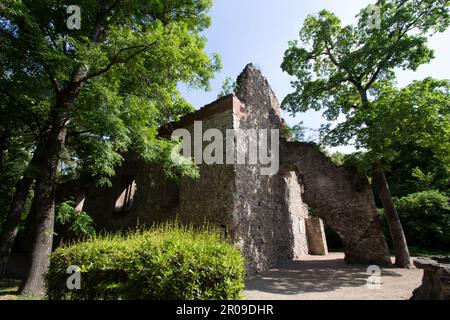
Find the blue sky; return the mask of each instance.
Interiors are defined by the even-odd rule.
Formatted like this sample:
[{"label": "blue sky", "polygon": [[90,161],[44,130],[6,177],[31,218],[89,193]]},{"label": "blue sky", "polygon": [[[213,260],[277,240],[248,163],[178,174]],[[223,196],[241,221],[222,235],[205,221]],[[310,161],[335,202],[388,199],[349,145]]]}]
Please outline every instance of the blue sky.
[{"label": "blue sky", "polygon": [[[345,24],[356,22],[355,16],[362,8],[375,1],[365,0],[216,0],[210,13],[212,20],[212,25],[204,34],[208,39],[206,50],[209,53],[217,52],[222,56],[223,68],[211,82],[211,91],[193,90],[181,87],[182,94],[191,104],[198,108],[215,100],[224,80],[228,76],[235,79],[247,63],[251,62],[258,66],[270,83],[280,102],[292,90],[290,86],[290,77],[281,70],[280,66],[289,40],[297,39],[302,23],[308,14],[315,14],[325,8],[337,14]],[[399,85],[408,85],[412,80],[421,79],[430,76],[437,78],[449,78],[450,62],[450,29],[444,33],[435,35],[429,42],[429,46],[435,50],[436,57],[430,64],[422,66],[416,72],[399,70],[397,73]],[[320,112],[310,112],[299,114],[294,118],[283,112],[283,116],[287,121],[292,126],[303,120],[305,126],[316,129],[324,122]],[[354,151],[353,147],[340,147],[339,151],[348,152]]]}]

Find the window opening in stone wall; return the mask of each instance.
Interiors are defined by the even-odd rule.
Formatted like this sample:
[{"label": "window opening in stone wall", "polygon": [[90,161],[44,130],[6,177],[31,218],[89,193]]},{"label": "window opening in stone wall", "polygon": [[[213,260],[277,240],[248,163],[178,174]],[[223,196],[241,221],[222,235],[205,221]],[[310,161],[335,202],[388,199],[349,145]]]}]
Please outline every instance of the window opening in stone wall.
[{"label": "window opening in stone wall", "polygon": [[121,190],[122,190],[119,196],[116,201],[115,205],[114,212],[125,212],[130,211],[133,203],[134,197],[136,190],[136,186],[135,177],[127,177],[123,179],[122,187]]},{"label": "window opening in stone wall", "polygon": [[75,204],[74,209],[75,207],[75,212],[78,214],[82,212],[84,207],[85,202],[87,197],[88,189],[86,188],[84,188],[79,190],[75,198]]}]

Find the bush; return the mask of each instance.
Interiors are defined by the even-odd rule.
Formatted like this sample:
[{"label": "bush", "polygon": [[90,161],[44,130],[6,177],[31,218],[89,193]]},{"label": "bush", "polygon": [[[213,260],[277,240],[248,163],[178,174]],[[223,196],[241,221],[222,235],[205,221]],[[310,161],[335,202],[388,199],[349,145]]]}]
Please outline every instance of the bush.
[{"label": "bush", "polygon": [[409,245],[423,248],[448,250],[450,246],[450,208],[448,196],[435,190],[411,194],[401,198],[394,198],[394,202],[404,229],[405,235]]},{"label": "bush", "polygon": [[[48,299],[126,299],[177,300],[207,300],[240,299],[244,286],[245,270],[243,257],[237,249],[221,239],[220,231],[206,228],[195,230],[191,227],[180,227],[173,224],[153,228],[149,231],[140,231],[126,236],[114,235],[94,238],[88,241],[59,248],[52,254],[50,268],[46,276],[47,292]],[[66,272],[70,265],[78,266],[81,271],[81,290],[67,290],[66,281],[69,276]]]}]

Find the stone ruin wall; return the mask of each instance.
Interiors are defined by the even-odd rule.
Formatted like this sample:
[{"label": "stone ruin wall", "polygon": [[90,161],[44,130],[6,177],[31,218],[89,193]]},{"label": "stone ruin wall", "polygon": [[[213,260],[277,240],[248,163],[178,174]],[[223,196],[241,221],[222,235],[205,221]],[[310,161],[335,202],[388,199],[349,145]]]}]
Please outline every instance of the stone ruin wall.
[{"label": "stone ruin wall", "polygon": [[[226,156],[226,150],[224,146],[223,154],[224,164],[217,164],[211,165],[203,164],[199,165],[200,179],[194,179],[186,177],[182,178],[180,184],[180,199],[179,216],[182,222],[189,222],[197,225],[201,225],[206,221],[223,228],[230,232],[229,227],[232,221],[233,203],[233,195],[235,191],[235,170],[233,165],[225,164]],[[226,109],[212,115],[199,119],[202,123],[203,134],[207,129],[218,129],[225,134],[226,130],[233,128],[233,96],[228,96],[215,103],[218,108],[222,106]],[[194,136],[193,123],[189,125],[184,127],[191,133],[192,139]],[[203,142],[203,149],[211,142]]]},{"label": "stone ruin wall", "polygon": [[[236,165],[236,188],[234,217],[236,233],[240,236],[240,245],[247,259],[247,270],[263,270],[281,261],[298,257],[302,254],[307,253],[306,233],[298,226],[303,224],[303,218],[308,215],[301,198],[301,188],[295,175],[281,175],[265,176],[260,174],[261,165]],[[237,83],[238,90],[236,94],[242,104],[242,113],[235,116],[235,129],[277,129],[281,127],[280,111],[278,103],[267,81],[253,65],[248,65],[238,78]]]},{"label": "stone ruin wall", "polygon": [[[309,220],[308,209],[302,200],[303,188],[300,184],[296,172],[290,172],[284,177],[285,183],[284,187],[285,197],[285,201],[287,205],[288,217],[289,215],[293,241],[292,242],[292,259],[299,259],[301,256],[313,253],[311,246],[311,238],[308,233],[307,222]],[[325,237],[324,232],[321,236]]]},{"label": "stone ruin wall", "polygon": [[376,209],[372,191],[365,176],[361,176],[356,169],[342,166],[337,166],[327,157],[322,153],[316,145],[308,143],[282,141],[280,148],[280,158],[282,170],[296,170],[304,187],[304,200],[312,210],[312,214],[323,219],[324,223],[336,232],[341,238],[344,248],[346,263],[361,263],[390,264],[389,252]]},{"label": "stone ruin wall", "polygon": [[[245,254],[253,259],[250,263],[256,265],[256,269],[262,269],[281,260],[297,256],[305,246],[306,237],[296,232],[297,228],[289,212],[289,201],[284,190],[289,189],[292,195],[295,186],[286,187],[286,176],[295,173],[299,185],[298,189],[303,190],[304,194],[299,193],[295,201],[307,204],[314,216],[320,218],[342,238],[347,263],[358,263],[390,264],[389,252],[378,217],[372,192],[365,176],[361,176],[355,169],[335,166],[315,145],[298,142],[288,142],[281,139],[280,152],[280,173],[271,177],[259,176],[259,171],[251,166],[237,166],[237,193],[235,219],[239,225],[239,232],[248,243],[243,246]],[[280,115],[280,108],[276,98],[267,81],[255,67],[248,65],[238,79],[238,89],[237,96],[245,106],[247,116],[239,118],[239,128],[267,128],[280,129],[283,125]],[[310,231],[312,253],[327,253],[326,242],[323,235],[323,226],[315,220],[310,220],[308,224],[312,227]],[[306,210],[300,209],[300,216],[307,216]]]},{"label": "stone ruin wall", "polygon": [[308,242],[309,254],[314,255],[328,255],[328,249],[323,220],[317,217],[310,217],[305,220],[306,224],[306,230],[307,238]]},{"label": "stone ruin wall", "polygon": [[[373,263],[380,264],[389,262],[387,247],[378,219],[373,197],[366,178],[361,178],[354,170],[336,166],[314,146],[306,143],[282,141],[280,148],[280,173],[273,176],[261,176],[259,165],[200,165],[201,179],[182,178],[179,187],[179,204],[171,206],[161,206],[167,185],[172,185],[164,176],[162,169],[146,163],[130,155],[113,180],[113,188],[102,188],[90,187],[84,210],[92,214],[99,229],[111,231],[133,228],[138,224],[149,226],[155,223],[174,219],[178,216],[181,221],[201,225],[205,221],[227,228],[231,236],[242,250],[247,260],[247,268],[250,272],[264,270],[283,260],[297,258],[304,254],[315,250],[308,240],[308,224],[318,226],[313,220],[308,220],[307,204],[312,210],[313,215],[319,217],[341,237],[348,263]],[[235,128],[248,129],[278,129],[282,127],[279,104],[267,81],[255,67],[248,65],[238,79],[237,97],[227,96],[187,117],[178,125],[192,131],[193,120],[203,120],[203,131],[213,127],[222,130]],[[129,212],[113,213],[115,200],[120,195],[123,176],[135,175],[137,187],[132,208]],[[321,234],[320,224],[317,232],[309,233],[320,243]]]},{"label": "stone ruin wall", "polygon": [[[183,223],[188,223],[200,226],[206,221],[218,226],[228,227],[231,223],[234,197],[235,182],[234,165],[198,165],[201,179],[194,179],[187,177],[181,178],[179,182],[171,181],[166,178],[162,167],[147,163],[128,153],[125,161],[113,179],[111,188],[101,188],[90,186],[83,210],[92,214],[98,230],[104,230],[113,231],[133,229],[138,225],[148,227],[156,223],[162,223],[177,219]],[[210,128],[216,128],[224,131],[233,127],[233,102],[231,96],[214,103],[221,111],[198,119],[193,118],[182,126],[190,132],[193,140],[194,135],[193,128],[193,120],[202,121],[204,131]],[[115,201],[123,190],[123,178],[131,176],[135,177],[136,185],[136,190],[131,210],[124,212],[114,212]],[[178,192],[179,198],[175,200],[173,194]]]}]

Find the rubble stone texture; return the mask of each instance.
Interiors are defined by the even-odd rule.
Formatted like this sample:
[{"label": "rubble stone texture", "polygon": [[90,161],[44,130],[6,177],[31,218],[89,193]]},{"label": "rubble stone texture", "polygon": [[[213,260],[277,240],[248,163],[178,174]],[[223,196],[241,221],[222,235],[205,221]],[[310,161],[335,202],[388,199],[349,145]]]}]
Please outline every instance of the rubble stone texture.
[{"label": "rubble stone texture", "polygon": [[414,261],[416,267],[424,270],[422,285],[414,291],[411,300],[450,300],[450,257],[435,257],[431,258],[419,258]]},{"label": "rubble stone texture", "polygon": [[305,220],[306,224],[307,236],[308,241],[309,253],[313,255],[327,255],[328,251],[325,234],[323,223],[322,219],[315,217],[310,217]]},{"label": "rubble stone texture", "polygon": [[346,263],[357,263],[382,265],[391,263],[387,246],[375,205],[374,198],[366,177],[360,175],[356,169],[343,166],[337,166],[327,157],[322,153],[316,145],[310,143],[294,142],[283,142],[280,147],[280,165],[282,170],[296,170],[300,180],[304,187],[303,200],[311,209],[315,216],[320,217],[326,225],[335,231],[341,238],[345,254]]},{"label": "rubble stone texture", "polygon": [[[336,166],[312,144],[280,140],[280,173],[271,176],[261,175],[261,165],[238,164],[232,165],[223,164],[199,165],[200,176],[198,180],[185,177],[177,184],[166,179],[162,168],[146,163],[132,154],[125,155],[126,161],[118,171],[111,188],[98,188],[89,184],[83,210],[91,214],[98,229],[111,231],[132,229],[137,225],[148,226],[178,218],[181,222],[202,225],[205,221],[221,227],[241,249],[246,259],[248,272],[265,270],[283,260],[294,259],[308,253],[327,254],[326,241],[321,220],[338,233],[342,240],[347,262],[385,264],[390,263],[386,242],[381,229],[372,194],[366,178],[359,175],[354,169]],[[177,122],[166,125],[160,131],[161,137],[170,138],[172,131],[178,128],[185,128],[194,134],[194,121],[202,121],[202,132],[214,127],[225,133],[227,129],[279,129],[283,127],[279,104],[267,81],[255,67],[249,64],[238,78],[236,94],[224,97]],[[135,180],[136,189],[131,207],[125,211],[115,209],[117,200],[130,180]],[[308,220],[308,210],[312,211],[315,218]],[[86,188],[72,183],[71,189]],[[243,143],[236,148],[246,148]],[[224,160],[226,148],[224,140]]]}]

